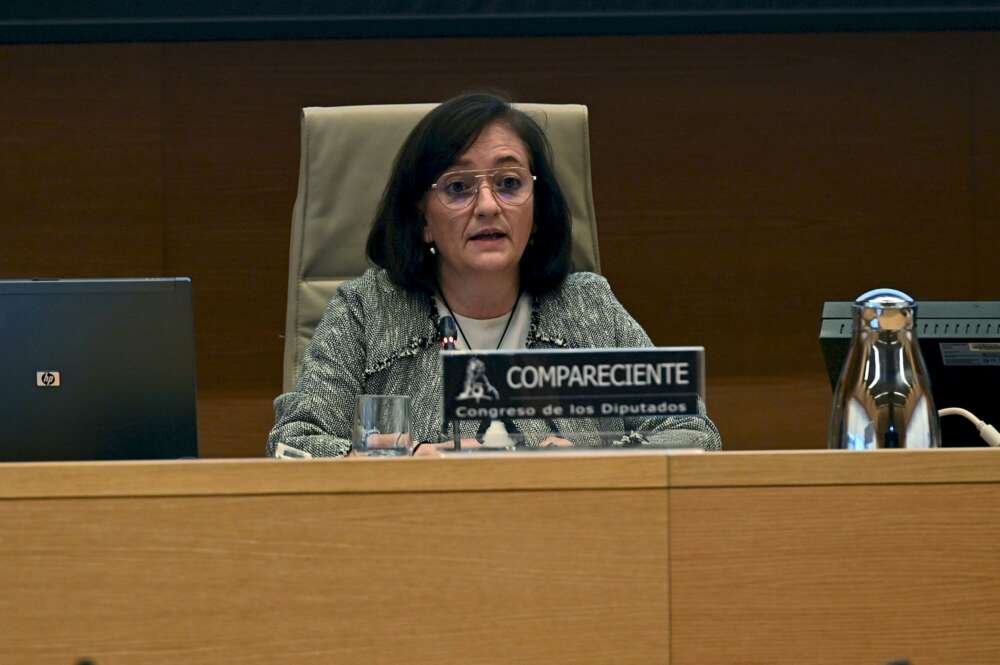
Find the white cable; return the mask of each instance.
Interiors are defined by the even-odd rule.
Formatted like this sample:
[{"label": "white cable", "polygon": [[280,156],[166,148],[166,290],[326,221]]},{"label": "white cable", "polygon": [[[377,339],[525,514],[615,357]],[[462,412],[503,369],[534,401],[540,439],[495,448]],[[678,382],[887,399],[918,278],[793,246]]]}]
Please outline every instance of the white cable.
[{"label": "white cable", "polygon": [[969,420],[978,427],[982,424],[983,421],[979,420],[975,415],[965,409],[952,407],[952,408],[939,409],[938,416],[959,415]]},{"label": "white cable", "polygon": [[982,439],[989,445],[995,447],[1000,447],[1000,432],[994,427],[977,418],[975,415],[965,409],[951,407],[953,408],[945,408],[938,411],[938,416],[959,415],[971,421],[976,427]]}]

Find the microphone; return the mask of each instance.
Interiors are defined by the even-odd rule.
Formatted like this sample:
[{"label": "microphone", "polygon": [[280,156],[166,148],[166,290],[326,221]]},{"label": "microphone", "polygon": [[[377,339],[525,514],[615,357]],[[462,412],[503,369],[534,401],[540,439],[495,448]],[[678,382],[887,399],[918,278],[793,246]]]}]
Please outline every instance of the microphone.
[{"label": "microphone", "polygon": [[[452,316],[448,315],[440,318],[438,324],[438,331],[441,337],[441,350],[455,350],[458,331],[456,322]],[[455,451],[461,451],[461,439],[457,421],[451,422],[453,443]],[[447,425],[447,419],[444,424]]]},{"label": "microphone", "polygon": [[438,331],[441,337],[441,350],[455,350],[458,332],[457,324],[452,316],[445,315],[439,319],[438,327]]}]

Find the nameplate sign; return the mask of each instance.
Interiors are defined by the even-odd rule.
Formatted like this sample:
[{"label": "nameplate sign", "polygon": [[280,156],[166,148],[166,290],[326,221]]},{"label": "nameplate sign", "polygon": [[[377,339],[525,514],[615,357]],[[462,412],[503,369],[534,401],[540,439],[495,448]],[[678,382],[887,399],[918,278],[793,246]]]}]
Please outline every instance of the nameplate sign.
[{"label": "nameplate sign", "polygon": [[642,417],[698,414],[698,397],[704,395],[704,347],[670,347],[666,348],[622,349],[463,351],[442,351],[445,419],[468,420],[514,418],[611,417],[615,416]]}]

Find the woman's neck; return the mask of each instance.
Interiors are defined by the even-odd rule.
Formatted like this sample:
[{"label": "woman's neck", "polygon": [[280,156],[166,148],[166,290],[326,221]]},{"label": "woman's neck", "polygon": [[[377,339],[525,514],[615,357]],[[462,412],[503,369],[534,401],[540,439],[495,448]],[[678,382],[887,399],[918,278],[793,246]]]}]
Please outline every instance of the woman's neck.
[{"label": "woman's neck", "polygon": [[517,276],[505,279],[489,274],[480,277],[457,279],[448,279],[445,275],[441,276],[439,286],[452,312],[461,316],[474,319],[489,319],[499,317],[510,312],[513,308],[520,294]]}]

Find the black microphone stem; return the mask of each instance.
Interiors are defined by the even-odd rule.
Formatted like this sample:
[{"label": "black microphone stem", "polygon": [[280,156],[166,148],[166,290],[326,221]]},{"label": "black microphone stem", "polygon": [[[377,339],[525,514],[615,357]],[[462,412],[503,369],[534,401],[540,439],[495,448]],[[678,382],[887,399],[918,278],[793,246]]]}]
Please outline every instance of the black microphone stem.
[{"label": "black microphone stem", "polygon": [[[450,316],[445,316],[440,318],[439,323],[439,331],[441,335],[441,350],[454,350],[458,329],[455,320]],[[461,451],[461,438],[457,420],[452,420],[451,425],[454,450]],[[447,414],[443,414],[445,418],[447,424]]]}]

